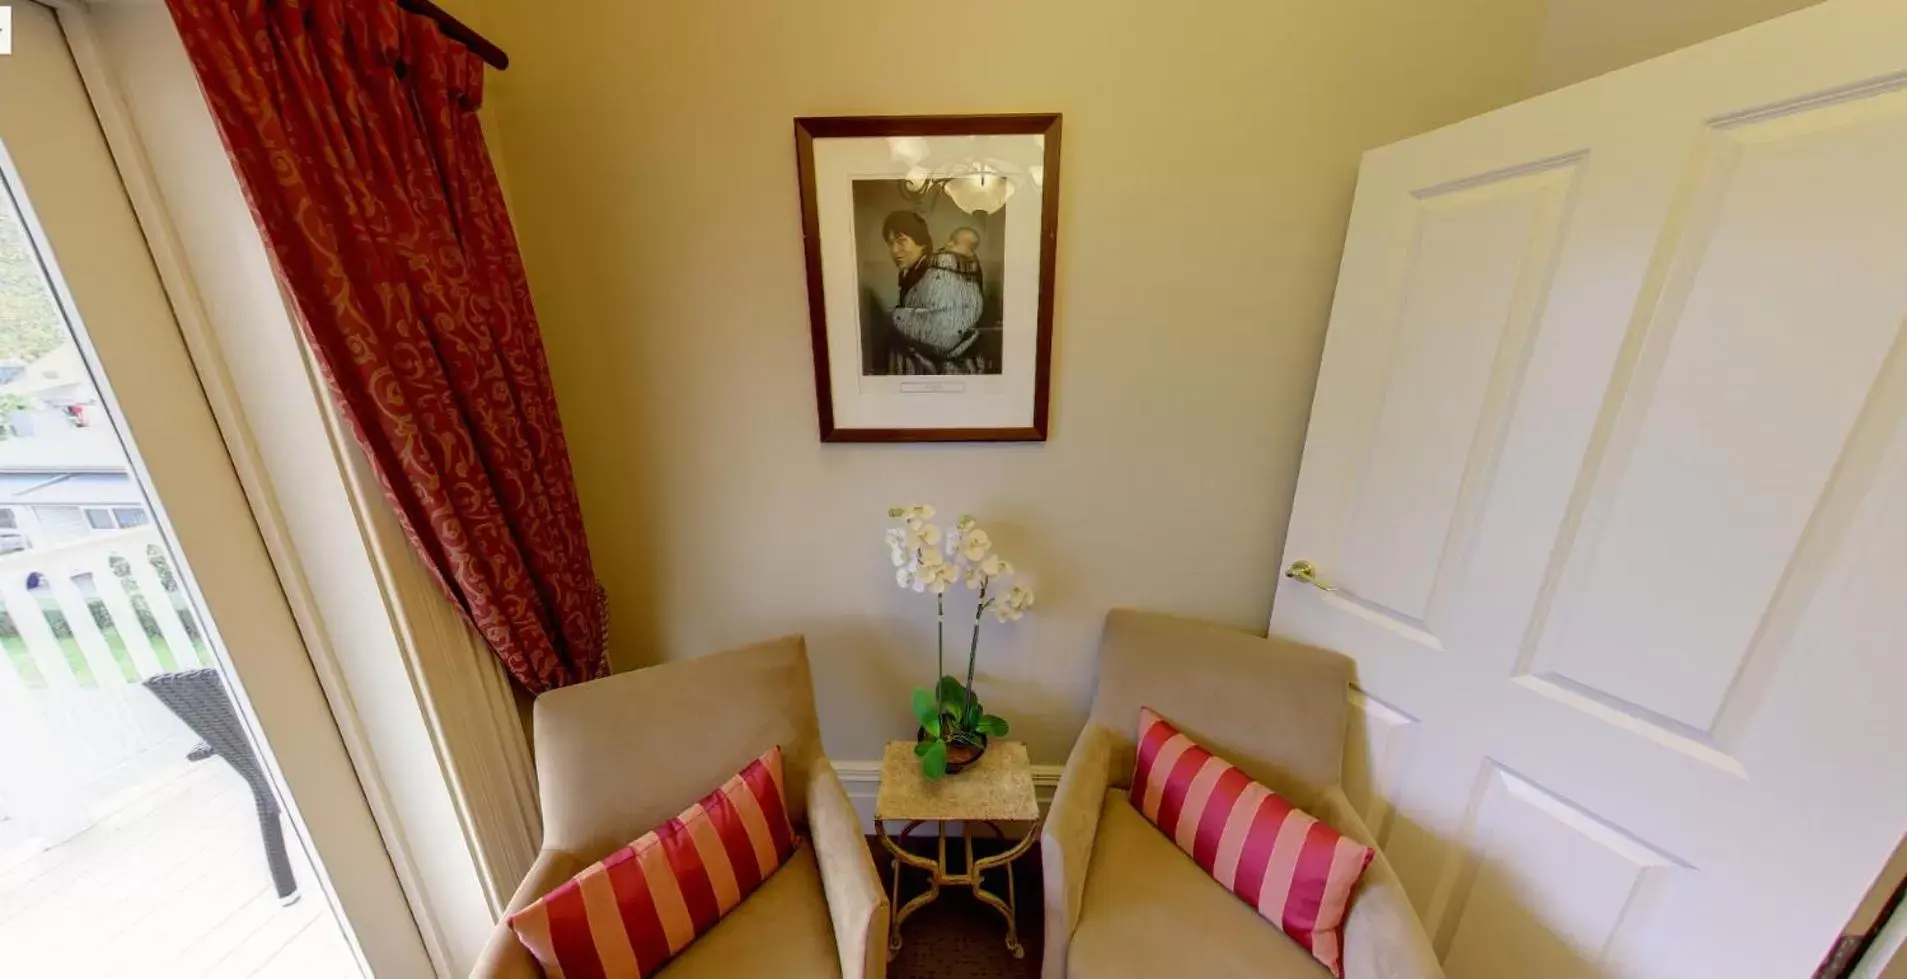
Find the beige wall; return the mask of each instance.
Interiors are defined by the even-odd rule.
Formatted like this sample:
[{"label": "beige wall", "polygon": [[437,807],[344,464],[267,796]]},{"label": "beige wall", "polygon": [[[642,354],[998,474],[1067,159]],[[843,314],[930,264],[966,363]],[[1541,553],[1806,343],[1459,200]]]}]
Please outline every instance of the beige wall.
[{"label": "beige wall", "polygon": [[1550,14],[1542,35],[1534,77],[1536,92],[1565,86],[1812,5],[1820,0],[1550,0]]},{"label": "beige wall", "polygon": [[[1191,613],[1261,630],[1266,620],[1360,151],[1515,100],[1526,92],[1544,9],[1537,0],[1285,0],[1212,4],[1061,0],[1038,3],[632,3],[578,0],[563,7],[488,0],[481,23],[514,59],[491,88],[518,222],[563,406],[598,568],[612,594],[617,664],[631,667],[797,630],[810,638],[828,747],[837,758],[878,758],[881,740],[911,733],[906,692],[932,675],[931,601],[895,589],[879,539],[887,506],[923,500],[991,522],[1004,552],[1037,575],[1041,607],[1011,630],[988,627],[979,690],[1030,742],[1036,762],[1061,761],[1090,698],[1099,621],[1109,607],[1126,604]],[[800,114],[1056,111],[1066,113],[1051,442],[1026,446],[824,446],[818,443],[790,120]]]}]

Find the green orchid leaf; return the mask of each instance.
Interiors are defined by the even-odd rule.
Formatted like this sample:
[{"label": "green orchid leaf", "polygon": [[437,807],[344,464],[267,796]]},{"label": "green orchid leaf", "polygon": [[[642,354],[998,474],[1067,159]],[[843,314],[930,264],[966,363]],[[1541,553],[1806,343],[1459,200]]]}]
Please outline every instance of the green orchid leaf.
[{"label": "green orchid leaf", "polygon": [[957,716],[962,708],[966,698],[965,688],[959,680],[952,676],[943,676],[938,682],[936,689],[937,700],[942,711]]},{"label": "green orchid leaf", "polygon": [[990,737],[1002,737],[1009,733],[1009,724],[1005,719],[996,715],[987,714],[979,718],[975,726],[977,731]]},{"label": "green orchid leaf", "polygon": [[917,741],[914,747],[914,752],[917,757],[924,756],[930,748],[936,742],[929,740]]},{"label": "green orchid leaf", "polygon": [[921,756],[923,774],[931,781],[945,776],[947,767],[947,751],[945,743],[937,740],[929,743],[929,747],[925,754]]},{"label": "green orchid leaf", "polygon": [[913,693],[912,707],[919,724],[931,736],[938,738],[941,731],[941,716],[940,711],[931,693],[923,688],[916,688]]}]

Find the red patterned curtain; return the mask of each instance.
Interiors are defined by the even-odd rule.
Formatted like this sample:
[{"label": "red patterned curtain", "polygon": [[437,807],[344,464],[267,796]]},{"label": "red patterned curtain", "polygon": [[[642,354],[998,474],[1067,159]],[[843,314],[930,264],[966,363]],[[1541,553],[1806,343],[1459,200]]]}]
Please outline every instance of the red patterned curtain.
[{"label": "red patterned curtain", "polygon": [[167,0],[266,243],[333,395],[370,461],[412,544],[443,588],[526,688],[536,692],[606,674],[606,610],[588,552],[570,463],[518,248],[475,112],[482,98],[483,66],[475,55],[442,36],[432,21],[400,10],[394,0]]}]

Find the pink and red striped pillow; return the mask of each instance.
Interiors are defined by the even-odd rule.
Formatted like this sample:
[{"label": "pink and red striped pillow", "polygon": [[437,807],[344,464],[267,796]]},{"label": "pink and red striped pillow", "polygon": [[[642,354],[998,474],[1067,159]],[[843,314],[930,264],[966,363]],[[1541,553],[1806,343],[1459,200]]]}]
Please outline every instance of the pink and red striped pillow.
[{"label": "pink and red striped pillow", "polygon": [[685,812],[585,870],[511,917],[508,922],[551,979],[634,979],[650,976],[733,909],[791,856],[797,843],[786,813],[781,750],[777,745]]},{"label": "pink and red striped pillow", "polygon": [[1138,732],[1137,759],[1130,792],[1131,803],[1214,879],[1295,940],[1336,975],[1342,977],[1342,927],[1353,889],[1375,853],[1301,811],[1187,737],[1151,710],[1142,707]]}]

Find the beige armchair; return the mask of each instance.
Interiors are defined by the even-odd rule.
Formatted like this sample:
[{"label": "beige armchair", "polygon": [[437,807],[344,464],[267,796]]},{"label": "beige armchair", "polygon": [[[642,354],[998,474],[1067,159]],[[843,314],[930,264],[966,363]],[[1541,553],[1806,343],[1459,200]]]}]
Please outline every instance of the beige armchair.
[{"label": "beige armchair", "polygon": [[[544,694],[534,705],[534,741],[544,827],[543,850],[509,903],[508,914],[518,910],[597,860],[679,813],[773,745],[782,746],[790,818],[809,843],[716,926],[663,969],[669,979],[769,977],[883,979],[888,905],[856,814],[821,747],[807,655],[801,637],[789,638],[623,674]],[[540,979],[544,973],[505,922],[497,925],[472,979]]]},{"label": "beige armchair", "polygon": [[[1045,979],[1186,976],[1208,979],[1329,976],[1329,970],[1204,873],[1127,802],[1139,708],[1150,706],[1191,737],[1341,832],[1370,846],[1375,843],[1340,789],[1350,661],[1334,652],[1167,616],[1115,609],[1106,619],[1097,692],[1090,717],[1065,767],[1041,835],[1045,896]],[[1353,979],[1438,979],[1443,975],[1426,935],[1390,866],[1379,853],[1361,880],[1345,925],[1344,975]]]}]

